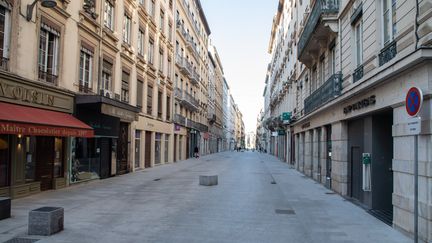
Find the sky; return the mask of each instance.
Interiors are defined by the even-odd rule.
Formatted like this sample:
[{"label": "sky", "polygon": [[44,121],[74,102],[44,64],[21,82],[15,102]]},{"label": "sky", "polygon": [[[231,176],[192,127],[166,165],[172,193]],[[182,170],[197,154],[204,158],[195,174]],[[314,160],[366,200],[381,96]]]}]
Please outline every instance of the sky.
[{"label": "sky", "polygon": [[246,132],[255,131],[257,116],[264,103],[263,95],[265,78],[267,66],[270,60],[270,54],[267,53],[271,30],[273,17],[277,9],[278,0],[200,0],[210,27],[212,44],[216,47],[224,70],[224,74],[230,88],[231,93],[242,114]]}]

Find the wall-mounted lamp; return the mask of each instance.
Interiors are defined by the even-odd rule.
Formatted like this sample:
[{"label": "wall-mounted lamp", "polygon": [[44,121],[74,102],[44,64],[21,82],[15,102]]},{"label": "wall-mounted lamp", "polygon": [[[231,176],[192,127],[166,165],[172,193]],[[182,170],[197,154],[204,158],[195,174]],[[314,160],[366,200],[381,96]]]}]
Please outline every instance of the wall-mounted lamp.
[{"label": "wall-mounted lamp", "polygon": [[56,0],[33,0],[35,1],[31,4],[28,4],[27,7],[27,11],[26,20],[29,21],[32,19],[33,11],[34,8],[37,3],[38,2],[40,1],[41,2],[41,6],[48,8],[53,8],[57,5]]}]

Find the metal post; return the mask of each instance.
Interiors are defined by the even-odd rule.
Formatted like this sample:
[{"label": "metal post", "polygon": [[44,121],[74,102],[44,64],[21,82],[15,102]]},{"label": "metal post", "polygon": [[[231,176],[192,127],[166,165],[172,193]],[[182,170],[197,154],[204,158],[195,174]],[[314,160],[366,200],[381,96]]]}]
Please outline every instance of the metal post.
[{"label": "metal post", "polygon": [[418,135],[415,135],[414,142],[414,243],[418,243]]}]

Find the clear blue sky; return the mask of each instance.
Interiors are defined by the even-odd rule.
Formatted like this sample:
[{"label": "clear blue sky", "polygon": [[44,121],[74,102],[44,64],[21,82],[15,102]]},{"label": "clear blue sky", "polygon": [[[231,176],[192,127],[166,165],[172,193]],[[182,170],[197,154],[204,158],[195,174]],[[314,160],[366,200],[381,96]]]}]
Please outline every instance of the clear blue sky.
[{"label": "clear blue sky", "polygon": [[271,56],[267,53],[273,17],[277,9],[278,0],[200,0],[211,30],[211,36],[212,42],[216,47],[220,56],[224,70],[225,76],[228,82],[235,101],[238,105],[243,115],[243,119],[245,123],[246,131],[255,131],[256,127],[256,119],[259,112],[263,105],[263,91],[267,65]]}]

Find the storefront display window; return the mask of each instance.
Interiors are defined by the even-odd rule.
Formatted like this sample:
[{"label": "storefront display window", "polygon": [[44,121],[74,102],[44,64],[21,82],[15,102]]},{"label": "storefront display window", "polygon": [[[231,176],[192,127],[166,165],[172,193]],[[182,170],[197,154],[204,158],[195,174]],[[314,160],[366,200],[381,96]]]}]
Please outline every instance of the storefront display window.
[{"label": "storefront display window", "polygon": [[0,135],[0,187],[10,186],[9,185],[9,168],[10,162],[9,164],[10,154],[10,145],[9,136],[7,135]]},{"label": "storefront display window", "polygon": [[54,164],[54,173],[53,177],[55,178],[59,178],[63,177],[63,139],[61,138],[55,138],[55,145]]},{"label": "storefront display window", "polygon": [[161,138],[162,134],[160,133],[156,133],[155,138],[155,164],[160,164],[161,162]]},{"label": "storefront display window", "polygon": [[100,149],[98,146],[98,138],[75,138],[72,143],[72,148],[74,148],[72,152],[71,182],[76,182],[93,179],[98,179],[100,174]]},{"label": "storefront display window", "polygon": [[25,139],[25,170],[26,182],[31,182],[35,181],[36,161],[36,137],[32,136],[27,136],[23,139]]},{"label": "storefront display window", "polygon": [[170,136],[169,134],[165,134],[165,152],[164,150],[165,154],[165,163],[168,163],[169,147],[169,140]]},{"label": "storefront display window", "polygon": [[139,168],[140,166],[140,146],[141,132],[140,130],[136,130],[135,139],[135,168]]}]

